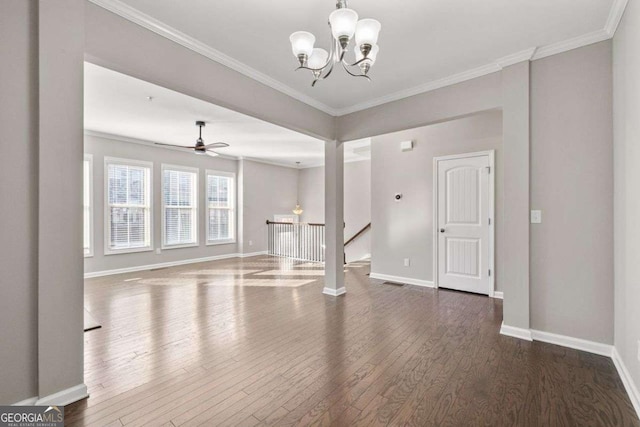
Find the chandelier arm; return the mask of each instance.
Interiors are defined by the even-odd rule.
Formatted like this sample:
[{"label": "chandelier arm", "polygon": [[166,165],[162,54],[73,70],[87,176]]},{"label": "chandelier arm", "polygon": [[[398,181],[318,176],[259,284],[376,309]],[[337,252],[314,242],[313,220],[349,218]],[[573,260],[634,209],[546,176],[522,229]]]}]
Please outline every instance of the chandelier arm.
[{"label": "chandelier arm", "polygon": [[345,65],[350,66],[348,67],[353,67],[358,65],[367,60],[370,60],[370,58],[364,57],[363,58],[357,61],[352,64],[346,63],[348,62],[343,61]]},{"label": "chandelier arm", "polygon": [[354,77],[363,77],[370,81],[371,81],[371,79],[368,75],[364,74],[357,74],[353,73],[348,69],[346,65],[349,65],[342,61],[341,62],[342,66],[346,72],[350,75]]}]

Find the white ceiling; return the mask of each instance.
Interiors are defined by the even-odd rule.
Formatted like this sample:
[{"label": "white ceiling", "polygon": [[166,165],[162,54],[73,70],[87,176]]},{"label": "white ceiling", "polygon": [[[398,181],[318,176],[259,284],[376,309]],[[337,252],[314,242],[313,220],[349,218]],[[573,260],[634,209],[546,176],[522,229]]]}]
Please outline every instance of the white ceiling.
[{"label": "white ceiling", "polygon": [[297,63],[291,52],[288,37],[293,31],[306,30],[314,33],[322,47],[328,48],[327,16],[334,8],[335,0],[261,0],[227,1],[193,0],[188,2],[171,0],[91,0],[139,23],[154,22],[149,27],[165,35],[178,32],[208,46],[219,53],[240,62],[246,73],[287,86],[287,92],[337,115],[413,93],[435,82],[477,69],[487,70],[487,64],[495,64],[499,59],[536,47],[549,53],[609,38],[612,24],[622,13],[627,0],[408,0],[402,1],[350,0],[349,5],[363,17],[377,18],[382,24],[379,42],[380,54],[371,74],[373,82],[348,77],[342,70],[335,70],[329,79],[312,88],[310,76],[305,72],[294,72]]},{"label": "white ceiling", "polygon": [[[100,135],[128,141],[152,144],[156,142],[184,145],[193,145],[198,135],[198,129],[195,125],[195,120],[204,120],[207,124],[203,130],[203,138],[206,144],[221,141],[228,143],[229,147],[217,150],[223,155],[238,158],[249,158],[287,166],[294,166],[298,160],[303,168],[324,164],[324,143],[320,140],[206,102],[132,77],[85,62],[85,130]],[[370,144],[368,139],[349,143],[345,148],[345,161],[360,160],[369,157],[366,147]],[[147,100],[149,96],[153,97],[152,101]]]}]

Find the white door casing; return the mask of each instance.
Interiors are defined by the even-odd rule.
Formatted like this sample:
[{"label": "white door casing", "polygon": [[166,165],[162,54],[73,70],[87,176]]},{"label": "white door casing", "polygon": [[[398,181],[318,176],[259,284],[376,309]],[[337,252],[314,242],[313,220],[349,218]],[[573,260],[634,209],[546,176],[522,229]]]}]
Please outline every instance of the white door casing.
[{"label": "white door casing", "polygon": [[466,291],[493,296],[494,289],[493,242],[493,219],[494,151],[439,157],[434,159],[434,257],[434,283],[439,287]]}]

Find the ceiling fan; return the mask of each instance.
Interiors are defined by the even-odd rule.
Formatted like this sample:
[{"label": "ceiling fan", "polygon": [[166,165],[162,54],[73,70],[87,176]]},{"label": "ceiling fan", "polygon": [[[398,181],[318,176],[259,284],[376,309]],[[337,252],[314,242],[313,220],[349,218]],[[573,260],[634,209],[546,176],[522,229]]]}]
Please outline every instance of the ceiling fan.
[{"label": "ceiling fan", "polygon": [[196,142],[195,146],[184,146],[171,144],[157,143],[154,144],[158,145],[167,146],[192,150],[197,154],[205,155],[204,154],[214,157],[220,155],[212,149],[220,148],[224,148],[229,146],[229,144],[222,142],[218,142],[210,144],[205,145],[202,136],[202,128],[206,125],[204,121],[196,121],[196,124],[199,128],[199,136]]}]

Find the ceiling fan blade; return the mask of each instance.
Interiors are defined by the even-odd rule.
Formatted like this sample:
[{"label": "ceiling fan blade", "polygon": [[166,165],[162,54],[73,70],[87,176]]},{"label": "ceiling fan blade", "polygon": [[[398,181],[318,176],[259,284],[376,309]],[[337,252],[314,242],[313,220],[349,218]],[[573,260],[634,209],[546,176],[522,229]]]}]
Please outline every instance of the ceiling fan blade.
[{"label": "ceiling fan blade", "polygon": [[228,147],[229,145],[229,144],[222,142],[215,142],[217,143],[208,144],[205,146],[207,149],[214,148],[221,148]]},{"label": "ceiling fan blade", "polygon": [[191,146],[183,146],[172,144],[157,143],[156,141],[155,145],[167,146],[177,148],[191,149],[195,149],[195,147]]}]

